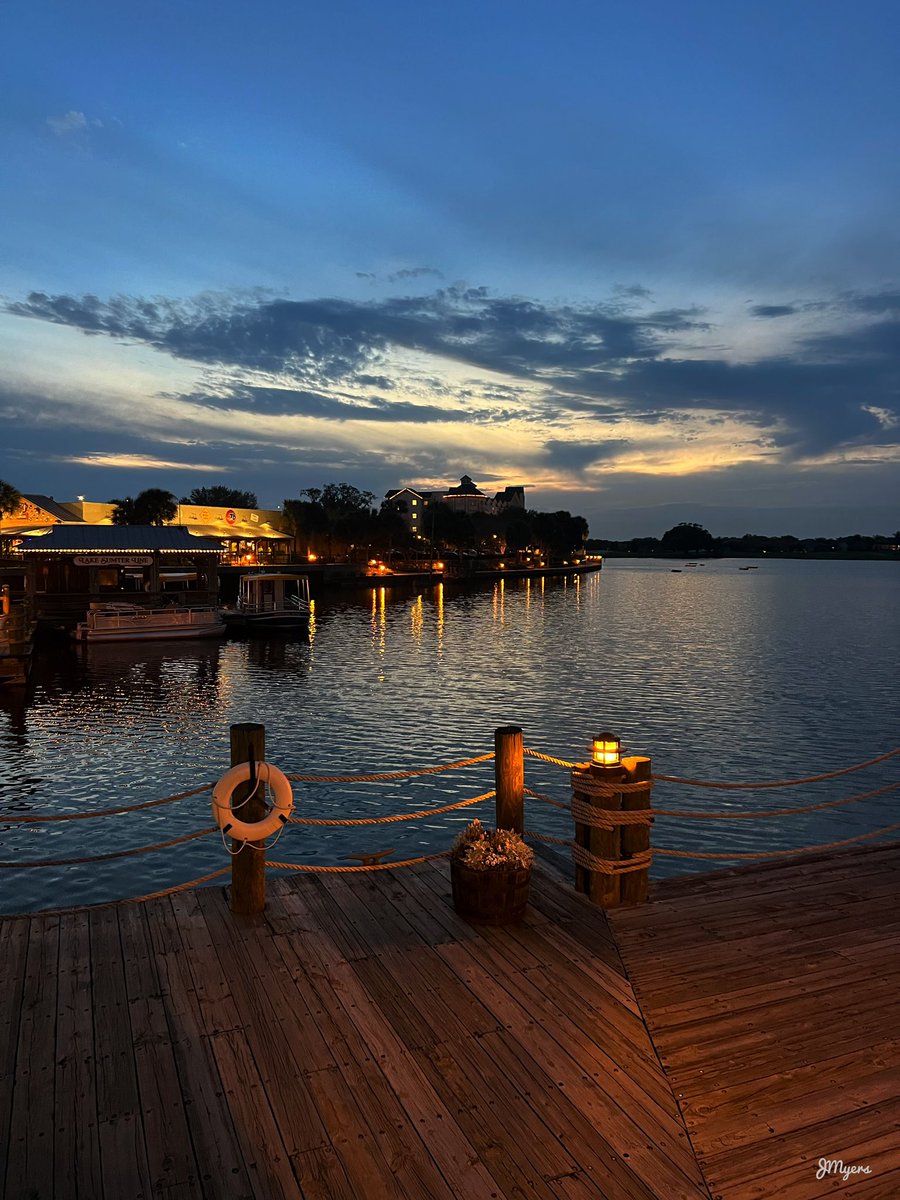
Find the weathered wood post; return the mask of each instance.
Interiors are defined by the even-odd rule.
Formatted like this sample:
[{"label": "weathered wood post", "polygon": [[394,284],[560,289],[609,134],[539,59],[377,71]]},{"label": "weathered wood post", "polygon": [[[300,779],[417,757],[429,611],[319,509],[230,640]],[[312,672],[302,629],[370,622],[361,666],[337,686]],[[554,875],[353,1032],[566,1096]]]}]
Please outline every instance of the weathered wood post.
[{"label": "weathered wood post", "polygon": [[[623,798],[623,809],[630,811],[648,811],[651,807],[651,760],[647,757],[628,756],[621,759],[628,784],[646,783],[646,788],[639,791],[624,793]],[[643,869],[626,873],[620,877],[621,892],[620,899],[623,904],[643,903],[648,899],[650,860]],[[623,825],[621,832],[621,842],[622,858],[627,859],[650,850],[650,824]]]},{"label": "weathered wood post", "polygon": [[495,755],[496,825],[498,829],[512,830],[520,834],[524,832],[524,770],[523,733],[520,727],[508,726],[495,729]]},{"label": "weathered wood post", "polygon": [[[597,810],[619,811],[623,806],[623,793],[612,790],[616,785],[625,782],[626,771],[615,753],[616,761],[608,765],[602,762],[592,761],[587,767],[573,773],[574,800]],[[621,858],[621,827],[617,825],[606,828],[580,821],[575,819],[575,842],[590,852],[594,857],[615,862]],[[576,865],[575,889],[587,895],[591,901],[605,908],[615,907],[621,902],[621,876],[608,874]],[[583,787],[579,789],[579,781],[583,781]],[[602,740],[595,738],[595,745]]]},{"label": "weathered wood post", "polygon": [[[236,914],[249,915],[263,912],[266,904],[265,879],[265,842],[252,842],[232,858],[231,911]],[[255,723],[231,724],[230,732],[231,766],[250,761],[258,763],[265,760],[265,726]],[[260,784],[254,794],[240,809],[240,819],[249,822],[261,821],[266,814],[264,785]],[[241,803],[254,789],[250,782],[237,786],[232,801],[233,805]],[[242,843],[233,839],[232,850],[238,850]]]}]

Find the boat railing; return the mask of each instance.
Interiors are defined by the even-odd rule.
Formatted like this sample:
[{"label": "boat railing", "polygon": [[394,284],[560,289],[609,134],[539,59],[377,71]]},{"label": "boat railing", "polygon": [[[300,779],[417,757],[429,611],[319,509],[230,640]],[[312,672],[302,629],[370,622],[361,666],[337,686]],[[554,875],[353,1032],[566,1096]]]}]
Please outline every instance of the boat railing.
[{"label": "boat railing", "polygon": [[146,622],[174,626],[208,624],[211,618],[217,615],[217,610],[210,606],[187,608],[145,608],[137,606],[133,608],[109,609],[95,609],[90,614],[92,627],[99,630],[104,629],[130,628]]}]

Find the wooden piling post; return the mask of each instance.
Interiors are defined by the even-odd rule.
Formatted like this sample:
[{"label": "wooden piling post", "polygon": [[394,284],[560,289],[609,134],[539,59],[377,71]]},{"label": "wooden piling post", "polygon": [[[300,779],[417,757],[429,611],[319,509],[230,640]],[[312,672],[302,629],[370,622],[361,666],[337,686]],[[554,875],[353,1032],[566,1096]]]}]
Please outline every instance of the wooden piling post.
[{"label": "wooden piling post", "polygon": [[[265,842],[261,841],[249,844],[232,858],[231,912],[245,916],[264,912],[266,902],[265,879]],[[231,724],[230,733],[231,766],[251,761],[258,763],[265,760],[265,728],[261,723]],[[249,822],[261,821],[266,815],[264,784],[260,783],[254,795],[240,808],[240,819]],[[235,789],[232,804],[237,804],[249,796],[253,789],[249,782]],[[243,843],[233,839],[232,848],[236,852]]]},{"label": "wooden piling post", "polygon": [[496,828],[512,830],[520,834],[524,832],[524,770],[523,733],[520,727],[508,726],[495,729],[495,756]]},{"label": "wooden piling post", "polygon": [[[646,789],[623,794],[623,809],[630,811],[649,810],[651,806],[651,760],[647,757],[628,756],[621,759],[628,784],[647,783]],[[620,879],[621,904],[641,903],[647,901],[649,886],[649,862],[644,869],[623,874]],[[624,825],[621,831],[621,844],[622,856],[625,860],[636,854],[650,849],[650,824]]]},{"label": "wooden piling post", "polygon": [[[621,876],[606,874],[576,865],[575,889],[587,895],[591,901],[605,908],[618,907],[621,897]],[[589,851],[595,857],[609,861],[618,861],[621,857],[621,827],[617,826],[607,829],[575,821],[575,842]],[[614,792],[598,794],[593,791],[579,791],[576,777],[574,792],[578,799],[596,809],[621,810],[623,798],[621,793]],[[585,773],[586,778],[606,786],[612,786],[625,782],[625,769],[622,765],[606,766],[590,763]]]}]

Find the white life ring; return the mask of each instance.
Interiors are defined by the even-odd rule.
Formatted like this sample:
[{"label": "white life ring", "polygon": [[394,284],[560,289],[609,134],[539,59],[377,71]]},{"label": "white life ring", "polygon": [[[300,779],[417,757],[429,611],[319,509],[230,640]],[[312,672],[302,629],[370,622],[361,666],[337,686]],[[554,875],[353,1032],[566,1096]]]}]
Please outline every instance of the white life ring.
[{"label": "white life ring", "polygon": [[260,822],[247,822],[237,819],[233,814],[231,802],[233,794],[238,785],[249,781],[251,775],[250,762],[240,763],[224,774],[214,786],[212,796],[212,812],[221,831],[239,840],[254,842],[259,841],[280,830],[287,821],[293,807],[293,797],[291,785],[282,771],[272,764],[261,761],[255,764],[258,780],[269,785],[273,794],[273,807],[271,812]]}]

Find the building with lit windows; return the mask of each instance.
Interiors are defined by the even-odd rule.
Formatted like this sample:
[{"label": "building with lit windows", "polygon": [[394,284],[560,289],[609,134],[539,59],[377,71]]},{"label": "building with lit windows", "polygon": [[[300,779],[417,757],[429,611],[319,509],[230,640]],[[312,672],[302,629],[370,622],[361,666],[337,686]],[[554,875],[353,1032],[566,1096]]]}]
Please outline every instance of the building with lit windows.
[{"label": "building with lit windows", "polygon": [[443,504],[453,511],[499,515],[511,509],[525,509],[525,489],[523,485],[508,486],[492,496],[480,489],[467,474],[460,478],[459,485],[436,491],[410,487],[389,490],[386,495],[386,504],[394,509],[403,519],[409,530],[415,535],[424,536],[428,531],[426,517],[431,507],[436,504]]},{"label": "building with lit windows", "polygon": [[[240,509],[179,503],[175,516],[168,526],[182,527],[195,537],[215,538],[220,542],[223,564],[252,565],[288,562],[291,557],[294,539],[281,510]],[[24,495],[15,513],[0,517],[0,538],[11,539],[56,525],[111,526],[114,504],[79,501],[56,502],[52,497],[40,495]]]}]

